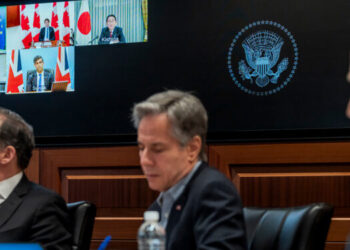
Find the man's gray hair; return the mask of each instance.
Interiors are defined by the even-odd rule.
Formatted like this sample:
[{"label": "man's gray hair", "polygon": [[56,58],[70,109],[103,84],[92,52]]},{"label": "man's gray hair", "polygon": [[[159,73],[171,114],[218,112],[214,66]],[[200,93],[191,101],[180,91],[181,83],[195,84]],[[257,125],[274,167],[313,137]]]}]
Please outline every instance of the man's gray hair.
[{"label": "man's gray hair", "polygon": [[149,115],[153,115],[165,113],[167,116],[172,126],[172,131],[173,135],[178,141],[181,146],[185,146],[196,135],[200,136],[202,141],[202,145],[198,158],[203,161],[207,161],[207,157],[205,151],[205,145],[207,129],[207,124],[208,118],[207,113],[203,105],[199,99],[190,93],[177,90],[168,90],[153,95],[144,101],[139,103],[135,104],[132,110],[132,120],[136,129],[137,129],[142,118]]}]

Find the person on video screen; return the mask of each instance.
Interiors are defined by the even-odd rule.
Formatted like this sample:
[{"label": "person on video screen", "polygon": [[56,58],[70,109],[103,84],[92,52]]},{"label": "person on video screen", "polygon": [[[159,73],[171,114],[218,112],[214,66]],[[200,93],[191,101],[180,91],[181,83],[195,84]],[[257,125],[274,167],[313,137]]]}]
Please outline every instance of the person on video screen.
[{"label": "person on video screen", "polygon": [[104,27],[102,30],[99,40],[99,44],[107,44],[122,43],[126,43],[125,38],[123,33],[122,28],[117,26],[116,16],[112,14],[110,15],[108,15],[106,19],[106,23],[107,27]]},{"label": "person on video screen", "polygon": [[44,21],[45,27],[41,28],[39,37],[39,41],[51,41],[55,40],[55,33],[53,27],[50,26],[50,21],[47,17]]},{"label": "person on video screen", "polygon": [[35,56],[33,62],[34,62],[34,66],[37,70],[28,71],[27,76],[26,92],[27,91],[42,92],[51,90],[52,84],[54,81],[54,77],[53,70],[49,69],[44,69],[44,62],[43,58],[39,55]]}]

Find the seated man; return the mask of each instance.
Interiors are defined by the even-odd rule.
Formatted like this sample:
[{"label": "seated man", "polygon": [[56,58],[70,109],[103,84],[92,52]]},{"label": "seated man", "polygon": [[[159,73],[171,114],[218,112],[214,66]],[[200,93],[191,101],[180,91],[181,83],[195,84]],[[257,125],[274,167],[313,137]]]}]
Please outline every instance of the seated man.
[{"label": "seated man", "polygon": [[55,33],[54,28],[50,26],[50,21],[47,17],[44,21],[44,23],[45,27],[41,28],[39,36],[39,41],[54,41],[55,39]]},{"label": "seated man", "polygon": [[141,166],[151,189],[161,192],[156,201],[150,206],[149,210],[156,210],[160,212],[160,223],[166,230],[166,250],[221,249],[246,249],[245,229],[241,201],[233,183],[217,170],[207,165],[204,145],[207,131],[207,113],[201,102],[191,94],[179,91],[170,90],[151,96],[146,100],[134,106],[132,115],[134,124],[137,129],[140,161]]},{"label": "seated man", "polygon": [[125,38],[121,27],[116,26],[117,22],[116,21],[116,16],[114,15],[108,15],[106,19],[106,21],[107,27],[104,27],[102,30],[99,40],[99,44],[105,44],[122,43],[126,43]]},{"label": "seated man", "polygon": [[43,58],[39,55],[34,57],[34,61],[33,59],[35,69],[37,70],[32,71],[28,71],[27,76],[26,91],[28,92],[32,91],[39,92],[50,91],[52,87],[52,83],[54,82],[54,76],[52,70],[46,69],[44,69],[44,63]]},{"label": "seated man", "polygon": [[34,146],[34,137],[32,127],[25,122],[18,114],[0,107],[0,242],[26,242],[39,243],[46,249],[71,249],[71,235],[67,209],[65,201],[57,194],[39,185],[29,181],[24,173],[24,169],[28,166]]}]

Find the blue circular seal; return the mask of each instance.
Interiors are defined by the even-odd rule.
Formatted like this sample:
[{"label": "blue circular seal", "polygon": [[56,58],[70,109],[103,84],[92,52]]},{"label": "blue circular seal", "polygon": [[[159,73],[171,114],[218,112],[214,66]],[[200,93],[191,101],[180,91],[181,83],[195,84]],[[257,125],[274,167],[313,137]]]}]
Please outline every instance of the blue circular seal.
[{"label": "blue circular seal", "polygon": [[294,75],[297,67],[299,57],[298,48],[295,39],[289,30],[277,22],[261,20],[250,24],[241,29],[234,38],[229,48],[227,60],[229,73],[236,86],[244,92],[252,95],[263,96],[274,94],[282,89],[290,82]]}]

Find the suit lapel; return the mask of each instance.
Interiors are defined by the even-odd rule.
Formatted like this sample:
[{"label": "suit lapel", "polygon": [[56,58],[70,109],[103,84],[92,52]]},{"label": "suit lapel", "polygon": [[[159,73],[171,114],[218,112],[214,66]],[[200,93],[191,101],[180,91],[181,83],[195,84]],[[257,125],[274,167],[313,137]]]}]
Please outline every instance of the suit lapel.
[{"label": "suit lapel", "polygon": [[0,227],[8,220],[20,204],[21,204],[23,199],[23,195],[27,193],[28,192],[30,187],[30,183],[24,174],[21,180],[7,199],[1,204],[0,209]]},{"label": "suit lapel", "polygon": [[180,219],[183,210],[186,204],[189,192],[191,189],[192,184],[197,177],[207,164],[204,163],[203,162],[194,174],[186,186],[185,189],[181,195],[174,203],[172,207],[168,222],[166,228],[167,235],[171,235],[172,231]]},{"label": "suit lapel", "polygon": [[48,86],[46,85],[48,85],[47,82],[48,84],[49,71],[44,69],[44,78],[43,79],[46,90],[48,90]]},{"label": "suit lapel", "polygon": [[173,205],[167,224],[166,229],[167,235],[171,236],[172,231],[180,219],[182,211],[186,203],[187,199],[187,193],[184,192],[184,194],[180,196],[180,197]]},{"label": "suit lapel", "polygon": [[37,91],[37,72],[35,71],[34,73],[32,87],[33,85],[32,89],[33,91]]}]

